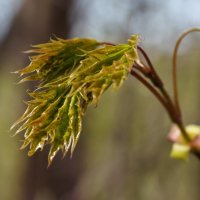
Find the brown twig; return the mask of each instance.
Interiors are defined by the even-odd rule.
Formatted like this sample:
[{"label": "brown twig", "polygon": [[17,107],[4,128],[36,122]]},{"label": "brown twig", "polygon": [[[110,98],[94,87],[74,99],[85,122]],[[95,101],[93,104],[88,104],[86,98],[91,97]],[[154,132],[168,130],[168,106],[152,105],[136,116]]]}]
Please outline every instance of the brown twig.
[{"label": "brown twig", "polygon": [[[134,64],[134,67],[140,72],[148,78],[150,79],[153,84],[160,92],[160,93],[158,93],[164,101],[165,105],[164,106],[170,117],[173,123],[177,124],[177,125],[181,131],[182,134],[186,141],[190,141],[190,139],[186,131],[185,130],[182,120],[170,96],[166,90],[165,91],[164,85],[161,80],[148,56],[144,50],[140,47],[138,47],[142,53],[146,61],[149,66],[143,66],[139,65],[136,61]],[[160,95],[161,92],[162,95]]]},{"label": "brown twig", "polygon": [[174,122],[175,121],[174,117],[173,112],[170,107],[169,107],[167,103],[156,89],[146,80],[138,73],[133,69],[132,69],[130,73],[131,73],[131,75],[135,77],[138,80],[152,92],[150,93],[153,93],[155,97],[156,97],[166,110],[169,115],[170,119]]},{"label": "brown twig", "polygon": [[181,118],[182,115],[181,112],[178,94],[177,77],[177,55],[179,47],[181,43],[185,37],[186,36],[190,33],[195,32],[200,32],[200,28],[195,28],[188,30],[181,35],[178,39],[175,46],[173,53],[172,64],[172,68],[173,84],[174,100],[176,109],[179,116]]}]

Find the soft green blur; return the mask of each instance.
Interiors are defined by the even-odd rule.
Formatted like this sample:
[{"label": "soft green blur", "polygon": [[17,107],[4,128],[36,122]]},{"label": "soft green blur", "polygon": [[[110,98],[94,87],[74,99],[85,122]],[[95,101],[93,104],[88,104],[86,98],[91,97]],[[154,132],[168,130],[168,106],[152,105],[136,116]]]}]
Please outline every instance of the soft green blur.
[{"label": "soft green blur", "polygon": [[[167,199],[199,199],[198,188],[198,183],[199,163],[195,158],[191,157],[189,162],[183,162],[170,159],[169,155],[171,144],[167,142],[166,137],[171,124],[167,115],[155,98],[139,83],[130,76],[124,85],[118,91],[108,91],[101,100],[97,108],[90,107],[84,120],[84,125],[81,139],[84,144],[84,151],[82,155],[84,158],[84,170],[81,175],[77,189],[84,200],[95,199],[105,200],[110,199]],[[15,75],[4,72],[1,76],[0,83],[1,98],[0,123],[1,132],[0,137],[0,156],[1,160],[0,169],[1,174],[0,183],[0,188],[4,188],[0,193],[0,199],[20,199],[21,184],[20,183],[26,159],[25,152],[19,151],[20,143],[20,137],[11,137],[12,133],[8,131],[10,124],[21,114],[22,100],[22,91],[26,88],[13,84],[16,82]],[[191,53],[185,52],[183,57],[179,59],[181,64],[179,72],[180,77],[179,81],[180,85],[180,98],[186,123],[199,123],[199,112],[198,114],[199,102],[198,75],[200,71],[198,68],[198,58],[191,49]],[[167,86],[170,86],[170,58],[159,55],[154,65],[158,66],[158,70],[165,81]],[[79,151],[79,145],[77,145],[77,151]]]},{"label": "soft green blur", "polygon": [[[71,198],[66,190],[66,195],[61,199],[90,200],[167,200],[171,199],[182,200],[200,200],[199,185],[199,162],[195,157],[191,156],[188,162],[174,160],[169,157],[171,145],[167,140],[167,135],[172,125],[165,111],[151,93],[147,90],[133,77],[129,76],[128,79],[120,89],[114,91],[110,90],[106,92],[96,108],[90,107],[83,121],[83,129],[73,157],[69,162],[74,163],[74,161],[80,164],[81,171],[78,171],[75,165],[69,166],[64,165],[64,160],[55,160],[51,169],[47,169],[47,160],[42,160],[44,167],[39,172],[46,175],[51,173],[52,168],[62,164],[62,170],[77,174],[77,179],[75,184],[68,181],[64,182],[60,182],[61,176],[49,180],[60,186],[74,184],[73,191],[78,197]],[[13,133],[9,131],[10,125],[25,111],[25,106],[22,101],[26,98],[25,92],[28,87],[27,85],[16,85],[17,79],[16,75],[9,72],[19,67],[22,62],[22,54],[18,52],[14,52],[13,60],[8,56],[12,53],[8,51],[7,58],[7,65],[2,67],[0,75],[0,200],[21,200],[24,192],[24,180],[27,175],[27,168],[31,166],[29,162],[31,159],[26,156],[26,150],[20,150],[22,135],[12,137]],[[200,81],[199,75],[200,71],[199,65],[200,61],[199,55],[200,49],[200,36],[194,34],[188,37],[195,39],[189,40],[189,44],[184,42],[181,46],[180,55],[178,59],[178,71],[179,91],[182,110],[185,124],[200,124],[200,115],[199,111],[200,103],[200,91],[199,87]],[[156,45],[148,46],[144,43],[151,39],[150,34],[148,38],[142,39],[142,43],[164,81],[168,91],[172,94],[171,75],[171,57],[172,45],[166,52],[165,49],[170,44],[171,46],[178,36],[170,28],[172,36],[167,39],[170,41],[161,41]],[[57,200],[53,191],[43,182],[42,177],[36,177],[39,185],[36,189],[34,200]],[[129,31],[125,32],[120,29],[117,35],[116,25],[110,33],[110,29],[102,30],[102,38],[106,39],[107,34],[109,39],[113,37],[119,41],[125,41]],[[85,26],[83,33],[89,35],[92,33]],[[72,32],[72,36],[79,34],[77,33]],[[117,36],[112,36],[114,31]],[[17,38],[22,41],[25,38]],[[105,16],[104,21],[108,21]],[[20,50],[24,50],[24,45]],[[34,179],[35,174],[31,175]],[[98,31],[98,36],[101,35]]]},{"label": "soft green blur", "polygon": [[7,71],[2,71],[0,77],[0,124],[0,176],[0,199],[14,199],[12,198],[20,199],[20,176],[22,176],[24,158],[23,157],[23,153],[19,151],[20,137],[13,137],[13,133],[9,131],[11,125],[22,112],[22,87],[18,87],[15,83],[16,83],[16,79],[14,79],[13,75]]}]

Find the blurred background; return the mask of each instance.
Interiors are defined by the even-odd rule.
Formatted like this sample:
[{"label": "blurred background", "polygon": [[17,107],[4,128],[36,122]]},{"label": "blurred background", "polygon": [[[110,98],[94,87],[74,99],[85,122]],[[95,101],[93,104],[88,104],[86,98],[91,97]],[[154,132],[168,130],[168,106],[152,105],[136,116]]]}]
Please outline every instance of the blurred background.
[{"label": "blurred background", "polygon": [[[9,127],[26,110],[22,100],[27,99],[25,92],[28,88],[34,88],[31,84],[16,85],[17,79],[16,75],[9,73],[27,65],[29,61],[27,55],[22,52],[30,49],[30,45],[47,42],[54,35],[64,38],[79,37],[91,37],[103,41],[123,43],[133,34],[141,34],[142,38],[141,44],[146,50],[165,82],[168,91],[172,91],[171,80],[171,58],[175,42],[180,34],[186,29],[196,26],[200,26],[200,0],[185,1],[181,0],[170,0],[166,1],[154,0],[58,0],[0,0],[0,200],[7,200],[133,200],[166,200],[170,199],[183,200],[199,200],[200,168],[199,162],[192,155],[189,162],[183,162],[170,159],[169,154],[171,146],[166,139],[167,134],[171,126],[168,116],[154,97],[131,76],[119,90],[106,92],[100,102],[97,108],[90,107],[84,118],[82,134],[72,159],[67,156],[63,159],[59,154],[51,166],[47,169],[47,158],[48,148],[30,158],[27,155],[27,150],[19,150],[23,136],[12,137],[13,133],[9,132]],[[185,123],[200,123],[200,91],[199,87],[200,81],[199,77],[200,71],[199,65],[200,35],[193,33],[183,42],[179,55],[179,81],[180,97]]]}]

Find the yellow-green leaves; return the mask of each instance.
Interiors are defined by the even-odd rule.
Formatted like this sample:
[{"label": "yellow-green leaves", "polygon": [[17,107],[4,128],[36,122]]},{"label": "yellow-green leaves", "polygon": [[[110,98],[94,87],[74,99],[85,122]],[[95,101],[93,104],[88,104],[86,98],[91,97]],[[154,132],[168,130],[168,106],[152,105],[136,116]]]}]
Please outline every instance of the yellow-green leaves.
[{"label": "yellow-green leaves", "polygon": [[116,87],[120,86],[127,76],[134,62],[137,58],[136,48],[138,36],[134,36],[129,40],[129,44],[123,44],[114,46],[110,45],[104,45],[92,39],[82,39],[78,38],[67,40],[58,39],[52,40],[46,44],[35,45],[33,49],[28,53],[36,53],[30,59],[31,63],[25,68],[17,71],[23,79],[19,82],[38,80],[39,84],[37,89],[29,93],[31,100],[26,102],[28,106],[26,111],[22,117],[14,124],[12,128],[19,126],[17,133],[25,130],[23,147],[30,146],[29,155],[33,155],[38,149],[42,149],[47,143],[51,146],[48,159],[49,165],[59,150],[62,150],[64,155],[70,150],[73,153],[81,131],[82,116],[90,103],[97,104],[102,94],[111,86]]},{"label": "yellow-green leaves", "polygon": [[94,49],[98,47],[99,43],[95,40],[91,39],[84,39],[76,38],[69,40],[65,40],[58,38],[55,40],[51,39],[49,43],[44,44],[34,45],[32,50],[26,52],[29,53],[35,53],[36,55],[30,57],[30,64],[26,67],[16,72],[22,75],[29,75],[20,81],[22,82],[24,81],[35,80],[42,80],[43,84],[47,83],[55,79],[60,76],[65,74],[65,75],[69,74],[73,67],[77,65],[81,60],[85,58],[86,52]]}]

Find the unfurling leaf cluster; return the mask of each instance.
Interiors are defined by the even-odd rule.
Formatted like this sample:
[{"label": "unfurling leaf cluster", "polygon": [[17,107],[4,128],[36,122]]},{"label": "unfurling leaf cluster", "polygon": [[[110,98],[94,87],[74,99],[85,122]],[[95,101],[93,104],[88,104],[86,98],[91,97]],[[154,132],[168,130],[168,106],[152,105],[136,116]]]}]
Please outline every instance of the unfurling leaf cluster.
[{"label": "unfurling leaf cluster", "polygon": [[138,58],[136,48],[139,36],[135,35],[129,40],[128,44],[111,45],[99,42],[92,39],[82,39],[78,38],[66,40],[57,38],[45,44],[36,45],[27,53],[35,53],[30,58],[30,65],[16,72],[22,77],[20,82],[29,81],[40,81],[35,91],[28,92],[32,100],[26,101],[27,109],[21,118],[11,128],[19,126],[16,134],[25,130],[23,148],[30,146],[29,156],[33,155],[38,149],[42,149],[46,144],[50,144],[50,148],[48,160],[50,164],[59,150],[62,150],[64,156],[70,150],[72,154],[77,143],[81,130],[82,118],[89,104],[97,104],[102,94],[111,86],[115,88],[121,85],[126,78],[134,62]]}]

